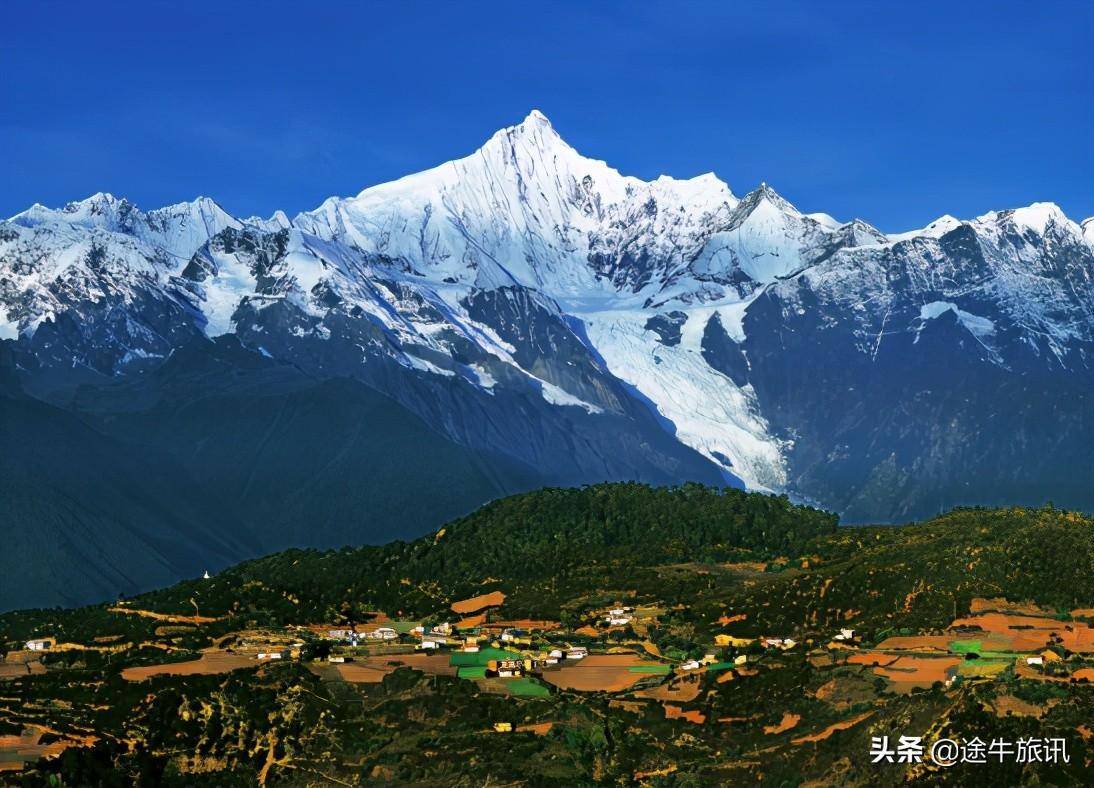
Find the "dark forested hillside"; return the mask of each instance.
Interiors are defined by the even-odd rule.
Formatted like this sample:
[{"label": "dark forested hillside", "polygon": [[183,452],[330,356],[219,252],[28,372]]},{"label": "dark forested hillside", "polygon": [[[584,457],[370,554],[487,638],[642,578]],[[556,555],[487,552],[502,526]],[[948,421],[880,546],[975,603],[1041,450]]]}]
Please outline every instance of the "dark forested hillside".
[{"label": "dark forested hillside", "polygon": [[[26,610],[0,615],[0,763],[9,758],[21,785],[259,785],[514,784],[777,785],[1082,785],[1089,760],[1089,723],[1094,706],[1094,520],[1056,508],[961,509],[918,525],[837,529],[836,517],[774,497],[691,485],[662,489],[631,483],[571,489],[547,489],[499,500],[416,541],[334,551],[290,550],[111,605],[69,610]],[[869,753],[876,737],[908,734],[925,740],[1063,740],[1068,760],[962,763],[942,772],[927,761],[873,765]]]}]

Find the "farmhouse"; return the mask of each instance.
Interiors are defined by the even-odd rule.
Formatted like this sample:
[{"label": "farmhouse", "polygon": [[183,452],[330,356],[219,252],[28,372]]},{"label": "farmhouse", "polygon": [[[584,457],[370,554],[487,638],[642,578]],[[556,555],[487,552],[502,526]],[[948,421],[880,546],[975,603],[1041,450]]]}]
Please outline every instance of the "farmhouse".
[{"label": "farmhouse", "polygon": [[26,650],[35,651],[42,651],[47,650],[52,646],[52,641],[48,639],[34,639],[26,642],[25,647]]}]

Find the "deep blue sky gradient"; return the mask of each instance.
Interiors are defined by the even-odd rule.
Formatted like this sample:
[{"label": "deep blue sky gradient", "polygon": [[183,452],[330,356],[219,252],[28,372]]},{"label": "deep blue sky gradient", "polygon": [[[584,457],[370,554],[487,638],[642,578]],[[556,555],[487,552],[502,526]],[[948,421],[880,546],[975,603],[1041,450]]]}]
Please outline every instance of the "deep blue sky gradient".
[{"label": "deep blue sky gradient", "polygon": [[645,179],[663,173],[684,177],[713,170],[741,195],[765,179],[801,209],[863,218],[890,232],[920,226],[944,212],[964,217],[1041,200],[1056,201],[1076,220],[1094,213],[1094,2],[663,3],[376,3],[194,2],[10,3],[0,33],[0,215],[7,216],[37,201],[56,206],[100,190],[125,195],[146,209],[207,193],[238,216],[310,209],[332,194],[345,194],[467,154],[499,127],[517,122],[537,106],[577,150]]}]

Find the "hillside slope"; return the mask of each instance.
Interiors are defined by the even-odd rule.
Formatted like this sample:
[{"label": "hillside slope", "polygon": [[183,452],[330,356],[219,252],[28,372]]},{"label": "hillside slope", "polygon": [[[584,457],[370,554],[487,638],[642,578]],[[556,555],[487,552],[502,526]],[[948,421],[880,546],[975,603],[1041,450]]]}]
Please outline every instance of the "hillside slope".
[{"label": "hillside slope", "polygon": [[[1083,785],[1090,761],[1089,721],[1094,702],[1094,520],[1056,509],[964,509],[906,528],[836,528],[835,517],[768,496],[689,485],[675,490],[622,484],[530,492],[495,502],[417,541],[337,551],[293,550],[240,564],[206,580],[190,581],[113,606],[0,614],[1,681],[0,735],[47,730],[59,757],[24,742],[22,785],[45,785],[51,774],[73,784],[302,785],[319,780],[352,784],[706,784],[977,785]],[[959,740],[1064,740],[1069,758],[1021,762],[1014,756],[940,770],[928,762],[870,763],[874,738],[903,735]],[[488,661],[517,657],[529,675],[508,678]],[[55,644],[42,658],[20,649],[30,637],[50,637]],[[352,645],[337,631],[352,628],[362,640]],[[568,656],[546,663],[550,648]],[[278,661],[259,656],[281,648]],[[446,622],[458,631],[431,631]]]}]

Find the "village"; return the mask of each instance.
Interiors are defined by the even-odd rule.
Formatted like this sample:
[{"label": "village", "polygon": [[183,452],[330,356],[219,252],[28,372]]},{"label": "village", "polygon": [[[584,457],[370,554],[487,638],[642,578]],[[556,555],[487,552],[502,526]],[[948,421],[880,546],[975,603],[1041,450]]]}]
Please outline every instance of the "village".
[{"label": "village", "polygon": [[[854,628],[840,627],[819,638],[817,633],[737,634],[747,630],[748,614],[726,611],[720,616],[710,646],[701,654],[664,653],[649,636],[666,614],[666,606],[622,603],[586,611],[578,625],[567,628],[558,620],[513,619],[504,615],[506,595],[497,590],[450,604],[449,614],[420,621],[391,618],[377,611],[361,622],[244,629],[220,635],[196,657],[125,667],[120,674],[128,682],[269,668],[296,661],[325,682],[359,685],[379,684],[400,668],[474,682],[480,692],[515,698],[545,698],[556,692],[605,693],[621,698],[611,702],[625,710],[647,703],[660,704],[664,719],[702,725],[709,721],[702,701],[703,689],[748,678],[804,658],[816,669],[833,671],[828,693],[838,694],[856,670],[884,683],[888,693],[905,694],[938,686],[948,690],[968,681],[990,681],[1009,670],[1022,679],[1050,683],[1090,682],[1094,677],[1094,632],[1089,623],[1093,610],[1076,610],[1064,620],[1053,611],[996,599],[975,599],[968,615],[956,618],[946,632],[923,635],[896,634],[865,643]],[[44,634],[10,646],[0,666],[0,682],[66,669],[58,657],[86,652],[124,655],[134,644],[103,637],[89,644],[63,642]],[[0,770],[18,771],[24,763],[88,743],[79,737],[39,742],[45,727],[27,723],[20,734],[0,738]],[[164,651],[170,655],[172,638],[224,623],[223,618],[163,614],[119,604],[113,614],[153,619]],[[524,723],[517,713],[493,720],[487,733],[547,733],[552,722]],[[827,729],[791,740],[804,743],[867,720],[871,713],[866,711]],[[771,735],[808,727],[808,721],[787,712],[780,723],[763,729]],[[1021,708],[1017,699],[999,701],[1008,708]],[[734,723],[743,718],[722,716],[715,723]]]},{"label": "village", "polygon": [[[825,641],[812,636],[801,640],[786,633],[758,636],[733,635],[732,628],[748,619],[745,614],[723,614],[718,622],[725,630],[714,635],[708,651],[700,656],[673,659],[644,636],[656,625],[663,607],[622,605],[591,611],[582,625],[567,631],[558,620],[507,619],[502,613],[506,594],[495,591],[451,604],[452,617],[425,621],[391,619],[379,611],[362,623],[332,625],[314,624],[269,630],[248,630],[221,637],[196,659],[126,668],[121,675],[134,682],[157,676],[215,673],[301,659],[323,679],[375,684],[400,667],[480,682],[484,689],[519,696],[546,696],[549,686],[563,691],[619,693],[705,674],[729,672],[718,681],[745,677],[783,652],[803,651],[814,666],[858,665],[887,680],[895,692],[906,692],[941,682],[946,688],[969,678],[990,677],[1011,666],[1023,677],[1051,681],[1090,681],[1094,668],[1081,667],[1068,674],[1064,668],[1064,655],[1094,655],[1094,630],[1082,620],[1061,622],[1045,611],[1000,600],[975,600],[970,615],[956,619],[947,634],[887,637],[867,648],[852,628],[839,628]],[[72,650],[125,650],[126,644],[71,644],[40,636],[9,652],[0,669],[0,678],[45,673],[42,656]],[[169,635],[173,627],[196,626],[215,620],[188,616],[168,616],[118,607],[127,614],[163,617],[166,626],[156,631]]]}]

